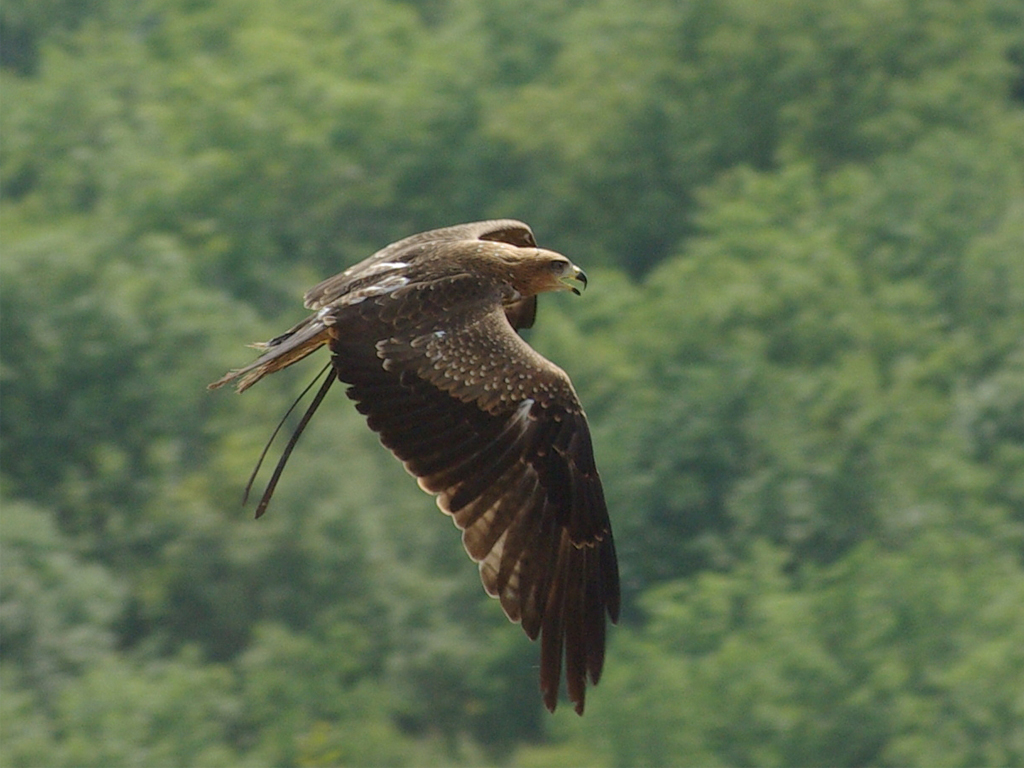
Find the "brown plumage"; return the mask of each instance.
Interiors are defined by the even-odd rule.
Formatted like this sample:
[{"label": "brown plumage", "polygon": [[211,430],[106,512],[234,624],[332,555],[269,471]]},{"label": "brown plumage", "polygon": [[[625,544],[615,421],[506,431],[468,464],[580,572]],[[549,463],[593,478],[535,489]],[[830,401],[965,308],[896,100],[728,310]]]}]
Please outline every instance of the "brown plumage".
[{"label": "brown plumage", "polygon": [[586,417],[567,374],[523,342],[516,331],[533,325],[539,292],[577,289],[573,283],[586,284],[586,275],[561,255],[537,247],[528,225],[510,219],[460,225],[418,234],[399,241],[306,292],[304,305],[315,313],[273,340],[256,346],[265,351],[256,361],[219,379],[211,389],[235,380],[241,392],[264,376],[296,362],[326,344],[331,349],[331,370],[286,448],[256,512],[262,515],[295,442],[336,377],[349,385],[347,392],[374,431],[462,531],[466,551],[478,564],[487,594],[497,597],[510,620],[521,623],[530,639],[541,638],[540,682],[545,706],[555,710],[564,657],[568,697],[582,715],[587,677],[596,685],[604,664],[606,616],[617,622],[620,598],[616,554]]}]

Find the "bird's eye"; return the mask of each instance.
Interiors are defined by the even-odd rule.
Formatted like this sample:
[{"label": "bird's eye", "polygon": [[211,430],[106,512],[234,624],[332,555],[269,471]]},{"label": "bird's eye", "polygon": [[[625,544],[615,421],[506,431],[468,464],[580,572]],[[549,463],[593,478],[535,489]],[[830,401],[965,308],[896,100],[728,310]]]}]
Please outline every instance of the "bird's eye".
[{"label": "bird's eye", "polygon": [[567,274],[570,268],[570,263],[566,260],[554,260],[549,263],[549,267],[552,272],[559,276],[563,276]]}]

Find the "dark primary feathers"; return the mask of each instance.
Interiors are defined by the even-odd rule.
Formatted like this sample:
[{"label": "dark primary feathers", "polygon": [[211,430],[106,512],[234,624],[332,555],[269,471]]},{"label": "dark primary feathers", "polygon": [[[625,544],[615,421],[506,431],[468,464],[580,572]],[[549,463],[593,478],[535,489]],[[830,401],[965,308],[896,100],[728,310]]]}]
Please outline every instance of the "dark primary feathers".
[{"label": "dark primary feathers", "polygon": [[462,531],[466,550],[478,564],[487,593],[498,598],[507,616],[541,644],[540,683],[546,707],[555,710],[564,658],[567,692],[578,713],[584,709],[586,679],[598,682],[604,661],[606,617],[618,621],[619,583],[614,543],[585,415],[567,374],[533,350],[515,331],[534,324],[537,293],[585,286],[586,276],[560,254],[537,248],[530,228],[518,221],[501,220],[466,224],[414,235],[399,241],[306,292],[304,305],[315,313],[279,337],[255,346],[265,351],[257,360],[210,385],[212,389],[234,380],[242,392],[264,376],[293,363],[325,344],[330,348],[332,370],[289,443],[256,513],[262,515],[296,439],[336,377],[349,385],[347,392],[374,431]]}]

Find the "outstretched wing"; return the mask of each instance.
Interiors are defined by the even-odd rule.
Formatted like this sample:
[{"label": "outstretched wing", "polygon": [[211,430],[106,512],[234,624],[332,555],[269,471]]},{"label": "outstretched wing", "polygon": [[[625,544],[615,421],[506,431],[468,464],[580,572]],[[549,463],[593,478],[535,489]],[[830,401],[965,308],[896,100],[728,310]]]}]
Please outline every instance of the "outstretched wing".
[{"label": "outstretched wing", "polygon": [[[382,440],[462,530],[465,549],[478,564],[485,588],[532,639],[541,638],[541,686],[546,707],[555,710],[564,656],[568,695],[580,714],[584,708],[586,678],[597,683],[604,663],[606,616],[617,621],[620,601],[616,554],[586,418],[566,373],[533,350],[515,333],[498,304],[475,304],[440,316],[417,303],[443,301],[436,291],[399,291],[352,308],[331,338],[332,360],[339,378],[350,384],[348,393]],[[432,318],[429,323],[409,323],[415,317]]]}]

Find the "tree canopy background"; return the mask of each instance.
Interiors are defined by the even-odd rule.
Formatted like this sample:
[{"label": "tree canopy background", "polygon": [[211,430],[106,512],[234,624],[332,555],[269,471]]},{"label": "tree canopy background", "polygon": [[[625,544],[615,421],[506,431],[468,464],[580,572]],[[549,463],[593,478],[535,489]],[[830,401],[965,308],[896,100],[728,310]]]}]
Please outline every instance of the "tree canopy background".
[{"label": "tree canopy background", "polygon": [[[0,8],[2,255],[0,262],[0,645],[0,760],[4,766],[227,765],[1024,765],[1024,8],[1018,0],[231,0],[7,0]],[[300,318],[303,289],[412,231],[489,217],[520,217],[592,275],[585,298],[545,300],[531,342],[570,372],[587,407],[620,550],[626,611],[585,716],[543,714],[536,685],[536,650],[483,593],[454,531],[340,396],[325,405],[299,445],[268,515],[256,523],[238,500],[267,433],[317,366],[274,377],[240,398],[207,393],[204,384],[250,358],[242,343],[270,337]]]}]

